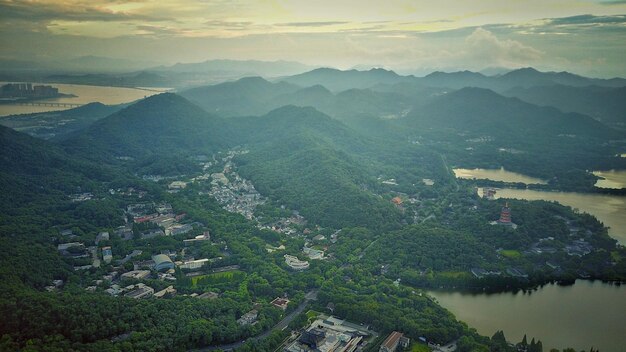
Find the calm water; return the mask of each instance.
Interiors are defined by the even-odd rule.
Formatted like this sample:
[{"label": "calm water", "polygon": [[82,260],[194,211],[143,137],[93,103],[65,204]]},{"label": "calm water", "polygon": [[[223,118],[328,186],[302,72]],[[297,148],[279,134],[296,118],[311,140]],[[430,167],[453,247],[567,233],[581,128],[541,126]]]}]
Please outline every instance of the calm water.
[{"label": "calm water", "polygon": [[453,170],[457,178],[470,179],[487,179],[495,181],[510,182],[530,184],[546,184],[546,181],[536,178],[513,172],[508,171],[503,168],[499,169],[462,169],[458,168]]},{"label": "calm water", "polygon": [[600,177],[605,178],[602,180],[598,180],[595,185],[596,187],[603,188],[610,188],[615,189],[626,188],[626,170],[611,170],[607,171],[594,171],[593,174]]},{"label": "calm water", "polygon": [[594,348],[603,352],[626,351],[626,286],[619,287],[595,282],[577,280],[576,285],[565,287],[554,285],[548,285],[531,294],[516,293],[482,294],[470,294],[454,292],[428,292],[443,306],[455,314],[458,319],[477,329],[483,335],[491,336],[498,330],[504,330],[508,341],[519,342],[526,333],[530,342],[531,337],[541,339],[545,352],[552,348],[562,348],[572,347],[578,350]]},{"label": "calm water", "polygon": [[[530,200],[541,200],[556,201],[564,205],[579,209],[579,211],[588,213],[593,215],[601,221],[604,225],[609,227],[609,235],[617,240],[622,244],[626,244],[626,197],[622,196],[569,192],[553,192],[522,189],[511,189],[504,188],[497,189],[496,198],[508,198]],[[479,189],[479,194],[482,194],[482,189]]]},{"label": "calm water", "polygon": [[[50,85],[58,88],[60,93],[77,95],[74,97],[66,97],[42,100],[42,102],[53,102],[79,104],[85,104],[93,102],[99,102],[108,105],[127,103],[168,90],[167,88],[151,88],[147,89],[139,88],[128,88],[66,84],[44,83],[33,83],[33,85]],[[23,106],[17,105],[0,105],[0,116],[5,116],[13,114],[18,114],[62,110],[70,108],[57,107]],[[8,82],[0,82],[1,85]]]}]

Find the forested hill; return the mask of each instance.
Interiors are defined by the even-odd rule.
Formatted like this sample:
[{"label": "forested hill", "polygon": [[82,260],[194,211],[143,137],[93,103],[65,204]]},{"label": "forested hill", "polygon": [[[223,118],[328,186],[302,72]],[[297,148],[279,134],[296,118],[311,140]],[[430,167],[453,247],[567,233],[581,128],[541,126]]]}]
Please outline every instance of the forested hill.
[{"label": "forested hill", "polygon": [[417,129],[437,128],[486,134],[492,136],[520,139],[531,138],[555,138],[561,134],[571,134],[586,138],[609,139],[616,139],[621,137],[620,133],[611,129],[595,120],[587,116],[571,113],[564,113],[554,108],[539,107],[514,98],[506,98],[488,89],[476,88],[464,88],[448,94],[443,95],[413,110],[404,121],[407,126],[414,124]]},{"label": "forested hill", "polygon": [[191,172],[195,167],[185,157],[195,155],[205,155],[226,148],[230,145],[230,132],[227,125],[218,117],[213,116],[180,96],[168,92],[147,98],[97,122],[85,130],[77,132],[62,143],[64,148],[74,154],[113,164],[118,159],[131,160],[130,164],[136,168],[143,168],[143,173],[171,174]]},{"label": "forested hill", "polygon": [[113,180],[117,175],[109,169],[83,159],[68,155],[65,151],[56,145],[27,135],[2,126],[0,126],[0,186],[3,191],[0,194],[0,206],[3,210],[2,215],[7,216],[14,213],[19,208],[26,205],[34,206],[37,202],[52,203],[50,199],[67,199],[67,195],[72,193],[89,192],[99,180]]},{"label": "forested hill", "polygon": [[416,78],[412,76],[401,76],[393,71],[378,68],[374,68],[367,71],[351,70],[344,71],[330,68],[320,68],[305,73],[283,78],[282,81],[305,87],[317,85],[322,85],[332,91],[337,92],[354,88],[360,89],[373,87],[378,84],[394,84],[409,81]]},{"label": "forested hill", "polygon": [[208,112],[214,113],[224,117],[250,115],[258,115],[266,113],[272,108],[268,106],[267,102],[283,94],[292,93],[300,89],[298,86],[282,82],[276,83],[271,83],[260,77],[248,77],[232,82],[227,82],[215,85],[194,88],[181,92],[182,96],[197,104]]},{"label": "forested hill", "polygon": [[563,85],[549,85],[545,86],[536,86],[525,88],[517,87],[503,93],[508,96],[513,96],[530,103],[542,106],[553,106],[565,112],[576,112],[588,115],[605,123],[623,128],[626,126],[626,93],[626,87],[613,88],[597,86],[575,87]]},{"label": "forested hill", "polygon": [[311,108],[301,108],[293,106],[287,106],[273,111],[262,117],[233,119],[240,127],[241,138],[250,148],[250,153],[238,158],[241,174],[253,181],[260,191],[273,199],[294,209],[300,210],[304,216],[322,225],[337,228],[345,226],[364,226],[374,228],[391,226],[398,221],[398,213],[389,202],[384,200],[367,190],[368,186],[375,182],[374,170],[368,169],[365,164],[372,161],[364,156],[377,146],[373,141],[365,139],[341,123]]}]

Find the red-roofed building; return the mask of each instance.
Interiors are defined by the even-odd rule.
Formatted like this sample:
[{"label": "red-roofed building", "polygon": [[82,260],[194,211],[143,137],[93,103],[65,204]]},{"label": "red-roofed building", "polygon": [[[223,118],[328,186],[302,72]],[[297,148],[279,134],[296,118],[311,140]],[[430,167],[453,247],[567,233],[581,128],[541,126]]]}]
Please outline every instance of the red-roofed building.
[{"label": "red-roofed building", "polygon": [[407,348],[410,342],[409,338],[404,337],[402,333],[395,331],[393,331],[382,344],[380,347],[379,352],[394,352],[398,350],[398,347]]}]

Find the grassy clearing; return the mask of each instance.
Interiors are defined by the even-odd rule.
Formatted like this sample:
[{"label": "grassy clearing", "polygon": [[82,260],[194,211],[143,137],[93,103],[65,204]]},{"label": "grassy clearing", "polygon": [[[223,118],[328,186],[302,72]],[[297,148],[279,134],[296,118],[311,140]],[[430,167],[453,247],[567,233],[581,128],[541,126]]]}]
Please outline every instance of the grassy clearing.
[{"label": "grassy clearing", "polygon": [[427,345],[420,343],[415,343],[411,345],[410,350],[412,352],[428,352],[432,351],[428,347]]},{"label": "grassy clearing", "polygon": [[503,250],[499,253],[503,256],[507,258],[513,259],[517,259],[521,257],[521,253],[519,251],[515,250]]}]

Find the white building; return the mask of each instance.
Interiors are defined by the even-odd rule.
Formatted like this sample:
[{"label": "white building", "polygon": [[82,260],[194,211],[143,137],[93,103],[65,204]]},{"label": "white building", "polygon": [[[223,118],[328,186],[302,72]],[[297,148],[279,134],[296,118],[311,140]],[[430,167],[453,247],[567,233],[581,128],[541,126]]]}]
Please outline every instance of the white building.
[{"label": "white building", "polygon": [[297,258],[297,257],[290,255],[285,254],[287,255],[284,255],[285,261],[289,267],[295,270],[305,270],[309,268],[309,262],[307,261],[302,261]]},{"label": "white building", "polygon": [[197,269],[201,268],[201,267],[209,262],[209,259],[204,259],[194,260],[185,262],[179,265],[179,268],[184,269],[191,269],[189,270]]}]

